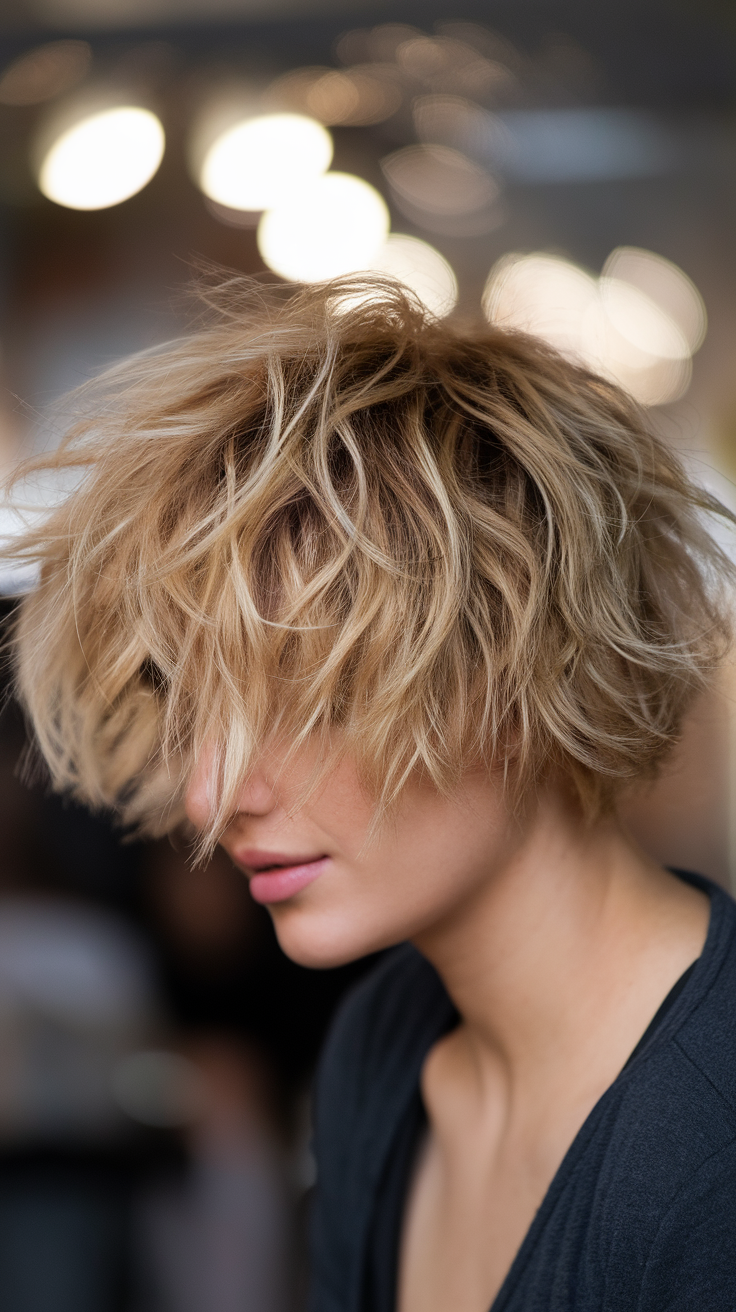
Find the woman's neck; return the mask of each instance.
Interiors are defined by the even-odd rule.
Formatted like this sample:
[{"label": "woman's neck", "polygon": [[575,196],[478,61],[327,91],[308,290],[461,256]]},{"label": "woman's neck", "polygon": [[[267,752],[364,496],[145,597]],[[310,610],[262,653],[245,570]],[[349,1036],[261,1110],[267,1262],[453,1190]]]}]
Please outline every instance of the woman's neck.
[{"label": "woman's neck", "polygon": [[708,897],[667,873],[638,851],[613,819],[587,826],[562,794],[552,789],[541,798],[530,821],[504,861],[472,895],[445,920],[420,933],[414,942],[438,971],[461,1015],[468,1058],[482,1085],[488,1076],[497,1085],[500,1072],[508,1088],[543,1087],[550,1094],[578,1071],[583,1082],[607,1087],[676,979],[701,952],[708,927]]}]

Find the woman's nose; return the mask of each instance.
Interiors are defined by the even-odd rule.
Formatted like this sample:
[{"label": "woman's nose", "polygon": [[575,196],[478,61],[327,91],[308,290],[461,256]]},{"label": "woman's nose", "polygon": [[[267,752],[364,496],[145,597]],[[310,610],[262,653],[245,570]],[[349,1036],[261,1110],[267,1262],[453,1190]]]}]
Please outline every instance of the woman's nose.
[{"label": "woman's nose", "polygon": [[[185,797],[185,810],[188,818],[196,828],[205,829],[217,807],[216,761],[214,749],[206,748],[202,752],[195,766]],[[260,768],[253,771],[238,793],[235,806],[238,812],[253,815],[266,815],[273,809],[276,803],[274,788]]]}]

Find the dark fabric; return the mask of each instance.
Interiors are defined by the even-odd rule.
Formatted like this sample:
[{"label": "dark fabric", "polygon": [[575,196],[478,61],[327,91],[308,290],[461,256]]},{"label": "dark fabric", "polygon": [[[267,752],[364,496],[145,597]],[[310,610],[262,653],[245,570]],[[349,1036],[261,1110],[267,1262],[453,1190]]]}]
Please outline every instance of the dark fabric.
[{"label": "dark fabric", "polygon": [[[409,1183],[418,1148],[427,1126],[427,1117],[418,1091],[410,1103],[396,1138],[396,1147],[387,1161],[376,1196],[372,1224],[367,1246],[364,1306],[365,1312],[395,1312],[398,1271],[399,1244],[403,1214]],[[694,962],[676,981],[630,1055],[623,1069],[631,1063],[650,1041],[687,982],[695,967]]]},{"label": "dark fabric", "polygon": [[374,1211],[366,1252],[364,1306],[365,1312],[395,1312],[398,1275],[398,1263],[402,1222],[408,1187],[417,1152],[427,1126],[427,1118],[421,1098],[418,1093],[411,1103],[397,1137],[396,1149],[389,1158],[376,1195]]},{"label": "dark fabric", "polygon": [[678,979],[670,990],[628,1058],[622,1070],[625,1070],[648,1044],[660,1026],[666,1015],[687,983],[697,964],[697,960],[691,964]]},{"label": "dark fabric", "polygon": [[[711,894],[711,921],[703,954],[667,999],[621,1073],[592,1110],[565,1157],[493,1304],[492,1312],[732,1312],[736,1312],[736,904],[720,888],[697,876],[680,876]],[[408,944],[391,952],[343,1005],[328,1041],[317,1080],[315,1142],[319,1173],[312,1218],[312,1283],[309,1312],[391,1312],[395,1305],[396,1249],[408,1175],[424,1122],[418,1082],[428,1048],[458,1020],[437,973]]]}]

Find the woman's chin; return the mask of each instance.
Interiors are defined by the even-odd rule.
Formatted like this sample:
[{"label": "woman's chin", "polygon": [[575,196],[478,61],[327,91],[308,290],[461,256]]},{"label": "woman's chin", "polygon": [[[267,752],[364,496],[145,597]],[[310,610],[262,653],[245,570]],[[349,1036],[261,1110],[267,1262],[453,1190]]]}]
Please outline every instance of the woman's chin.
[{"label": "woman's chin", "polygon": [[280,946],[286,955],[297,964],[314,969],[328,969],[344,965],[399,941],[401,936],[389,939],[379,934],[366,932],[366,927],[347,922],[341,917],[319,914],[298,905],[296,900],[272,905],[269,909]]}]

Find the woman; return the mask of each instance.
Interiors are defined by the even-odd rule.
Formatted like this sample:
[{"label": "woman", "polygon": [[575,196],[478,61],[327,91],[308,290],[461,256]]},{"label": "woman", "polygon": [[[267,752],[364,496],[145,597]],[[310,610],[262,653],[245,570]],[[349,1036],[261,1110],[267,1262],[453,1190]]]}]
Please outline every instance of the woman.
[{"label": "woman", "polygon": [[727,649],[726,562],[704,528],[704,516],[723,510],[688,478],[624,393],[532,340],[486,327],[464,330],[430,321],[391,283],[344,283],[304,293],[272,309],[233,286],[221,290],[219,318],[195,336],[121,366],[93,390],[75,432],[46,464],[83,466],[80,486],[23,547],[41,566],[39,586],[24,601],[16,633],[18,685],[55,784],[151,833],[173,829],[187,813],[203,851],[220,841],[271,914],[283,949],[298,962],[321,968],[393,948],[342,1009],[323,1059],[316,1095],[317,1190],[313,1220],[313,1312],[502,1312],[734,1308],[736,1297],[736,908],[707,879],[663,871],[632,844],[616,818],[619,797],[653,776],[678,737],[683,713]]}]

